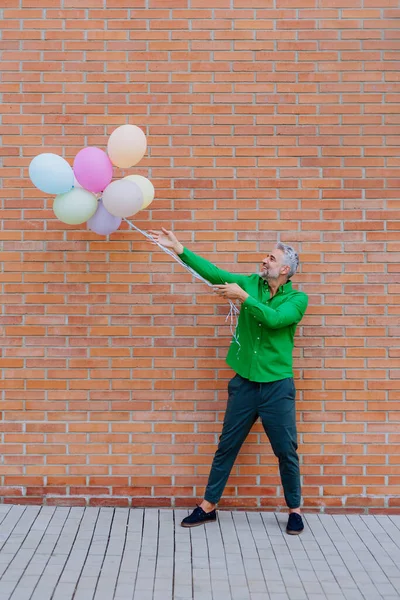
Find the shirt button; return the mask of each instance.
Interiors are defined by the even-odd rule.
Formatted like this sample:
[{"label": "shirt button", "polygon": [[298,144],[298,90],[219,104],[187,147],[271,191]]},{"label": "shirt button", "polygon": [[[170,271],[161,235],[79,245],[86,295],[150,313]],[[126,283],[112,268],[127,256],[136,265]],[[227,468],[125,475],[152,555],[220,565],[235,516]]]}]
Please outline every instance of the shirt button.
[{"label": "shirt button", "polygon": [[257,351],[254,351],[254,353],[257,353]]},{"label": "shirt button", "polygon": [[261,327],[261,323],[259,323],[259,327]]},{"label": "shirt button", "polygon": [[261,339],[259,338],[261,337],[257,337],[257,340]]}]

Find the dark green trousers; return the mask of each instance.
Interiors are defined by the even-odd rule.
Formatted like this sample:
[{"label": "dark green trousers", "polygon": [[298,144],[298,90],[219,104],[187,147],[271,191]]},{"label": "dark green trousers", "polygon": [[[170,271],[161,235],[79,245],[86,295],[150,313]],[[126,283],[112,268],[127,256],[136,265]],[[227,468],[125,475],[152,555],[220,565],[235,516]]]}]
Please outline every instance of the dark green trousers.
[{"label": "dark green trousers", "polygon": [[214,457],[204,498],[211,503],[217,503],[221,497],[235,460],[240,449],[256,419],[260,417],[264,428],[273,450],[279,461],[279,469],[286,503],[289,508],[299,508],[301,500],[301,493],[296,424],[295,401],[296,392],[293,377],[269,383],[256,383],[237,375],[228,383],[228,402],[218,448]]}]

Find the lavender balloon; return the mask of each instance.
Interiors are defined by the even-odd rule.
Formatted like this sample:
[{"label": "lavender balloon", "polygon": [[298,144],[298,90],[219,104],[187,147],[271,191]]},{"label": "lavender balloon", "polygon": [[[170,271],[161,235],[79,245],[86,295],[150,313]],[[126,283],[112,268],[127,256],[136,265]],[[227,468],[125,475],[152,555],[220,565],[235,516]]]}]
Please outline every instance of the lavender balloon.
[{"label": "lavender balloon", "polygon": [[87,225],[90,230],[100,235],[108,235],[112,233],[118,229],[121,223],[122,218],[110,214],[106,209],[103,204],[102,200],[99,200],[98,207],[96,213],[87,221]]}]

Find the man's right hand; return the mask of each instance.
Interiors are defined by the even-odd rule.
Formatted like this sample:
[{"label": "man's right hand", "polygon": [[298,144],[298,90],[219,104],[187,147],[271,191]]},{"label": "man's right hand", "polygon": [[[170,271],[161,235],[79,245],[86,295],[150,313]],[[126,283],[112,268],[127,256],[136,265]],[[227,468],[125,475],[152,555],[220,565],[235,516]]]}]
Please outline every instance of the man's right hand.
[{"label": "man's right hand", "polygon": [[160,231],[156,230],[149,230],[148,233],[154,238],[155,242],[157,242],[163,246],[171,249],[175,251],[177,255],[182,254],[184,248],[183,246],[176,237],[173,232],[169,231],[164,228]]}]

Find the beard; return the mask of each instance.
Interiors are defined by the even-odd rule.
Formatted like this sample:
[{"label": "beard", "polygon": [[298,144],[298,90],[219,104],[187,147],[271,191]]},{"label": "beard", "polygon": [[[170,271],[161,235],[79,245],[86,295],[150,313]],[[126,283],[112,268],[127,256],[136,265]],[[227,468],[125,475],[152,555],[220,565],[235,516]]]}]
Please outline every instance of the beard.
[{"label": "beard", "polygon": [[272,281],[278,279],[278,277],[272,275],[270,271],[267,269],[263,269],[258,273],[261,278],[265,281],[267,282]]}]

